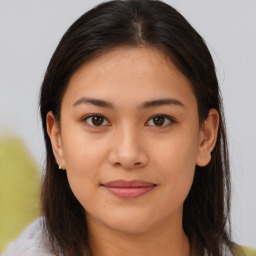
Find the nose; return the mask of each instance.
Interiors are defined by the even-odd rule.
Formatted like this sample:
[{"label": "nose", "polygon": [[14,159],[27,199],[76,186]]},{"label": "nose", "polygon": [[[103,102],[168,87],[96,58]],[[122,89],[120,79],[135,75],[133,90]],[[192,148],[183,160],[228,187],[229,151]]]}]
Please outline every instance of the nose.
[{"label": "nose", "polygon": [[122,167],[125,169],[132,169],[142,167],[147,165],[149,159],[145,149],[145,145],[143,145],[143,139],[140,135],[134,128],[125,127],[118,131],[113,135],[113,139],[111,143],[110,151],[108,157],[111,164],[116,167]]}]

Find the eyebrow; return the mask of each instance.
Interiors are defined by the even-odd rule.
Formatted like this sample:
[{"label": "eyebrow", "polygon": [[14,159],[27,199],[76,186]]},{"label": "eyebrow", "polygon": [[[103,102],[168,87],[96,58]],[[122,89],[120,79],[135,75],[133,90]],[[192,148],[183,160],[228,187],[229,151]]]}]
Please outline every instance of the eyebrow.
[{"label": "eyebrow", "polygon": [[[153,107],[165,105],[175,105],[184,107],[184,104],[180,101],[176,99],[170,98],[164,98],[162,99],[158,99],[150,101],[147,101],[138,106],[138,110],[141,110]],[[101,107],[115,109],[115,106],[111,103],[104,100],[92,98],[84,97],[82,97],[73,104],[73,106],[76,106],[82,104],[90,104]]]}]

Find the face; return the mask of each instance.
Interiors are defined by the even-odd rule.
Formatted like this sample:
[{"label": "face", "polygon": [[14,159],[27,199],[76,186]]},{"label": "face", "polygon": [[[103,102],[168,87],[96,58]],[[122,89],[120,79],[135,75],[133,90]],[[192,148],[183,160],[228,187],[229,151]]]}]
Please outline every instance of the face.
[{"label": "face", "polygon": [[197,102],[188,79],[169,61],[157,49],[145,48],[117,48],[87,63],[75,73],[70,82],[62,100],[60,124],[55,121],[51,112],[47,115],[48,129],[57,163],[66,170],[70,186],[74,194],[86,211],[86,218],[89,223],[94,221],[113,229],[125,232],[135,233],[150,230],[160,225],[175,223],[182,218],[183,203],[192,185],[196,164],[206,165],[208,161],[202,161],[203,146],[207,139],[204,132],[199,125]]}]

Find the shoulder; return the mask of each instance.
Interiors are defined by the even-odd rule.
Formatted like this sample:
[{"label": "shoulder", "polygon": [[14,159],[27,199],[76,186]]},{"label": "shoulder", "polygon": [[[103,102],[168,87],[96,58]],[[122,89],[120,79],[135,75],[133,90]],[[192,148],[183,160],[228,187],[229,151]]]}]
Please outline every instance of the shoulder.
[{"label": "shoulder", "polygon": [[17,240],[11,242],[8,246],[6,250],[1,256],[37,256],[41,255],[48,256],[54,256],[54,255],[50,253],[49,248],[43,239],[43,231],[44,219],[45,218],[41,217],[37,219],[26,228],[21,234],[18,238]]}]

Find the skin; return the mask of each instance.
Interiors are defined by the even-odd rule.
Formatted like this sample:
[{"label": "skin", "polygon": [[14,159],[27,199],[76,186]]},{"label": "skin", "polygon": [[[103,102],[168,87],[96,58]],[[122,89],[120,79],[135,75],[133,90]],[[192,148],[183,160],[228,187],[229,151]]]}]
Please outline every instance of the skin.
[{"label": "skin", "polygon": [[[86,217],[89,233],[89,243],[93,256],[138,255],[156,256],[179,255],[190,256],[190,246],[182,227],[183,203],[188,194],[192,184],[196,165],[203,166],[207,165],[211,158],[211,152],[215,146],[218,128],[218,112],[214,109],[210,109],[208,117],[200,127],[199,121],[197,103],[188,79],[161,53],[157,49],[147,47],[127,48],[122,47],[114,49],[87,63],[74,74],[63,97],[61,108],[61,116],[59,124],[50,111],[47,116],[47,123],[48,133],[51,140],[54,154],[57,162],[67,173],[69,183],[74,194],[86,211]],[[122,199],[112,194],[101,185],[117,179],[128,180],[142,180],[156,184],[153,190],[139,197],[132,199]],[[168,104],[156,105],[146,108],[138,107],[146,102],[160,99],[174,99],[182,104]],[[85,97],[107,101],[112,104],[114,108],[98,106],[84,101]],[[97,114],[104,117],[101,125],[96,127],[91,118],[85,118],[91,114]],[[162,118],[160,124],[154,121],[153,116],[162,114],[171,118]]]}]

